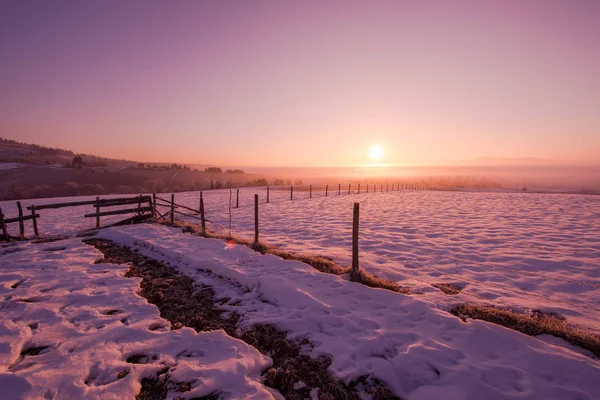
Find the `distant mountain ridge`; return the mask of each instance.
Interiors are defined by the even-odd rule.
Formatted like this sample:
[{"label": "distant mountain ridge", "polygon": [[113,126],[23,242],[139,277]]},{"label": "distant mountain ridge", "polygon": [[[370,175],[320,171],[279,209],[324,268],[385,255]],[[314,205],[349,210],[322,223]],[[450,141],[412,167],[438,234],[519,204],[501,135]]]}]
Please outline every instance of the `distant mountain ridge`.
[{"label": "distant mountain ridge", "polygon": [[64,165],[71,162],[76,155],[80,155],[87,164],[95,166],[128,166],[136,163],[133,161],[108,158],[93,155],[76,153],[70,150],[58,148],[54,148],[33,144],[26,143],[0,137],[0,163],[47,164],[53,164]]}]

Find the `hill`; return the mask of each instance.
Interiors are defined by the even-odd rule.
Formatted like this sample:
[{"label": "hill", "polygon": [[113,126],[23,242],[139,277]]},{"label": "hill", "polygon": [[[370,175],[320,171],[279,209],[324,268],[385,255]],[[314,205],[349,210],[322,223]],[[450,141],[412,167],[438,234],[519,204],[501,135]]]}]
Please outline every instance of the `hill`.
[{"label": "hill", "polygon": [[219,168],[208,168],[204,171],[194,170],[185,165],[156,163],[152,164],[139,163],[134,161],[113,159],[84,154],[77,154],[73,151],[57,148],[52,148],[0,138],[0,200],[88,195],[118,194],[152,192],[173,192],[217,188],[231,186],[243,186],[266,183],[263,175],[247,174],[240,170],[228,170],[224,172]]}]

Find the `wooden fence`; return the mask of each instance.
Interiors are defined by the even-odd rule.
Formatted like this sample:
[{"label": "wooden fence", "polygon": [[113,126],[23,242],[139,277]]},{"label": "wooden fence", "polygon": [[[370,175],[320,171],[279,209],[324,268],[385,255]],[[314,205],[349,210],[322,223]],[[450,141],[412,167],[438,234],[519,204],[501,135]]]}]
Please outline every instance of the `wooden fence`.
[{"label": "wooden fence", "polygon": [[[129,219],[137,218],[141,220],[150,218],[155,215],[154,207],[150,196],[139,195],[139,196],[123,198],[101,199],[98,197],[94,200],[46,204],[32,205],[25,208],[31,213],[28,215],[24,215],[21,202],[17,202],[18,216],[11,218],[6,218],[0,207],[0,228],[2,232],[0,240],[10,241],[11,237],[8,231],[8,224],[15,223],[19,223],[19,236],[13,236],[12,238],[19,239],[25,239],[25,221],[31,220],[35,237],[39,237],[38,219],[41,219],[40,210],[49,209],[56,209],[68,207],[75,207],[91,205],[95,208],[95,212],[84,214],[85,218],[96,218],[96,228],[99,228],[101,224],[101,217],[108,216],[126,214],[137,214]],[[136,205],[132,208],[100,211],[107,207],[123,206],[124,205]]]},{"label": "wooden fence", "polygon": [[[41,219],[40,210],[91,205],[95,208],[94,212],[84,214],[84,218],[96,218],[96,228],[101,227],[101,217],[125,214],[137,214],[132,219],[144,220],[153,217],[161,218],[173,223],[176,215],[186,216],[200,221],[202,232],[206,233],[206,222],[212,222],[205,218],[203,194],[201,190],[199,200],[198,210],[175,202],[175,195],[171,193],[171,199],[166,199],[153,194],[152,196],[144,195],[122,198],[102,199],[98,197],[94,200],[89,200],[60,203],[32,205],[25,208],[29,213],[25,215],[21,202],[17,202],[18,216],[9,218],[5,216],[0,207],[0,240],[10,241],[12,237],[19,240],[25,238],[25,221],[31,220],[34,236],[39,237],[38,219]],[[289,201],[305,197],[300,193],[307,193],[309,199],[315,198],[315,192],[324,192],[324,196],[328,197],[333,195],[371,193],[391,191],[437,190],[430,187],[416,184],[398,183],[365,184],[362,188],[360,184],[348,184],[347,188],[338,182],[337,193],[330,191],[330,184],[315,186],[311,185],[289,186],[266,187],[266,204],[271,202],[271,190],[282,191],[289,190]],[[8,225],[18,222],[19,228],[19,236],[10,236],[8,229]],[[132,208],[112,210],[106,210],[104,208],[131,204]],[[240,207],[240,190],[236,188],[235,209]],[[161,213],[157,210],[157,206],[168,207],[167,212]]]}]

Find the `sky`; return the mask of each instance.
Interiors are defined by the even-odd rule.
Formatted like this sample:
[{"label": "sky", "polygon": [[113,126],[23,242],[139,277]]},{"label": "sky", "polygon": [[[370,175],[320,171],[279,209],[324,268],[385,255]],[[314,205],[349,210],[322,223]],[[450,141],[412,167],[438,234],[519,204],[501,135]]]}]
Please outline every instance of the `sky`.
[{"label": "sky", "polygon": [[600,163],[600,0],[498,1],[258,1],[39,1],[3,0],[0,4],[0,137],[122,159],[242,166],[353,166],[373,163],[371,147],[378,146],[384,152],[379,162],[388,165],[444,165],[482,158],[538,158],[573,163]]}]

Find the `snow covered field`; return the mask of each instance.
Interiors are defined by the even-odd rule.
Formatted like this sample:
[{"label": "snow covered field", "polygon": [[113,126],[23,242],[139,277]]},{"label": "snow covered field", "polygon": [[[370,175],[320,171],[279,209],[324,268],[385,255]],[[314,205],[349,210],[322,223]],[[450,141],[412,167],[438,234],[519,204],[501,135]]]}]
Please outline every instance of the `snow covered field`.
[{"label": "snow covered field", "polygon": [[[600,276],[598,230],[600,197],[588,196],[431,192],[389,192],[323,197],[323,193],[295,193],[295,201],[289,202],[289,192],[270,191],[273,204],[260,204],[261,239],[294,251],[332,256],[341,263],[349,263],[352,202],[361,202],[361,262],[367,270],[401,282],[421,294],[409,296],[348,282],[345,277],[324,274],[303,263],[259,254],[246,247],[182,233],[180,229],[151,224],[100,230],[96,235],[136,249],[146,256],[169,263],[201,285],[212,287],[224,310],[240,313],[242,327],[265,322],[289,333],[290,338],[311,340],[313,347],[305,349],[313,356],[324,354],[332,356],[331,372],[346,382],[368,374],[384,381],[398,395],[406,399],[595,399],[600,391],[600,360],[554,337],[531,337],[482,321],[464,323],[444,310],[457,303],[475,301],[560,312],[571,322],[598,329]],[[199,334],[188,328],[171,331],[154,306],[138,295],[139,278],[124,278],[127,266],[93,262],[103,255],[77,237],[50,243],[16,243],[0,247],[0,387],[11,398],[132,398],[140,390],[140,380],[168,366],[175,380],[195,382],[186,397],[219,392],[225,398],[271,398],[279,396],[262,384],[261,373],[272,361],[252,347],[219,331]],[[87,207],[42,211],[43,234],[72,234],[88,227],[80,223]],[[242,189],[239,209],[232,209],[232,233],[249,237],[253,234],[253,193],[260,192],[261,203],[266,199],[262,189]],[[227,231],[229,191],[204,192],[209,227]],[[441,282],[465,286],[460,295],[448,296],[430,285]],[[177,194],[176,201],[197,208],[198,192]],[[133,355],[144,355],[142,364],[127,362]],[[10,217],[11,204],[0,205]]]},{"label": "snow covered field", "polygon": [[[308,192],[294,191],[294,201],[289,201],[289,190],[270,190],[270,204],[266,204],[266,188],[240,189],[240,209],[233,208],[231,233],[252,239],[254,231],[254,193],[258,193],[260,201],[260,239],[292,251],[329,256],[343,265],[350,265],[352,202],[361,202],[360,235],[361,267],[376,274],[410,287],[426,301],[444,309],[463,301],[487,302],[519,309],[541,309],[562,314],[571,322],[600,331],[600,196],[540,194],[412,191],[365,193],[347,195],[347,190],[338,196],[336,187],[326,198],[323,192],[314,192],[311,200]],[[77,208],[41,211],[40,229],[43,234],[72,233],[76,230],[93,227],[93,219],[84,220],[81,216],[91,208]],[[228,232],[230,190],[204,191],[205,209],[209,229]],[[176,193],[176,202],[197,209],[199,202],[199,192]],[[446,296],[431,283],[453,283],[465,288],[458,296]],[[0,203],[5,214],[12,216],[16,214],[15,202]],[[46,203],[42,200],[25,201],[24,205]],[[102,223],[119,220],[118,215]],[[235,208],[235,189],[231,200]],[[198,219],[186,218],[191,222],[198,223]],[[158,195],[168,200],[169,194]]]},{"label": "snow covered field", "polygon": [[[519,309],[541,309],[562,314],[573,322],[600,332],[600,196],[536,194],[408,191],[343,195],[315,193],[310,200],[306,192],[294,192],[294,201],[289,201],[289,191],[279,192],[271,190],[271,203],[260,205],[260,239],[293,251],[330,256],[341,264],[349,265],[351,260],[351,236],[352,202],[361,203],[360,230],[361,266],[371,272],[411,287],[425,299],[443,308],[462,301],[487,302]],[[232,210],[232,234],[253,238],[253,193],[258,191],[261,203],[266,201],[266,191],[245,189],[240,192],[240,208]],[[227,232],[229,191],[205,193],[206,217],[214,222],[212,226]],[[454,283],[465,288],[458,296],[446,296],[431,283]],[[197,208],[198,193],[176,194],[176,201]]]}]

